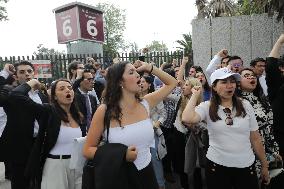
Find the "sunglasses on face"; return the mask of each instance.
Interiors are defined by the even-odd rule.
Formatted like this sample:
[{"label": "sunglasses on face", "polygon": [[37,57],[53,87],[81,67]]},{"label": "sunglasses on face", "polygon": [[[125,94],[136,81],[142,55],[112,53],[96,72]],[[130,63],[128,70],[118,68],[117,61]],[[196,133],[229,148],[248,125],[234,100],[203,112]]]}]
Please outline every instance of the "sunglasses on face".
[{"label": "sunglasses on face", "polygon": [[223,109],[223,110],[226,115],[226,117],[225,121],[226,125],[230,125],[229,126],[233,125],[233,118],[231,117],[232,113],[230,109],[228,108],[227,108]]},{"label": "sunglasses on face", "polygon": [[253,74],[244,74],[243,77],[246,78],[255,78],[257,77]]},{"label": "sunglasses on face", "polygon": [[242,64],[233,64],[234,69],[235,68],[238,68],[242,66]]}]

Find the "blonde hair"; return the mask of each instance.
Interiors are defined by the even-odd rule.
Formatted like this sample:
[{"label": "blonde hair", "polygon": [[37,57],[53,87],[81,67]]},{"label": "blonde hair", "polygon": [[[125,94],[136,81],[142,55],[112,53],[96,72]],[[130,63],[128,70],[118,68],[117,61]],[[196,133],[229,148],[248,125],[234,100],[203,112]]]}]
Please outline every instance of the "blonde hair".
[{"label": "blonde hair", "polygon": [[[191,97],[191,95],[187,96],[182,95],[181,100],[180,106],[179,108],[180,112],[179,117],[180,115],[180,121],[181,119],[182,113],[184,110],[188,102]],[[199,88],[203,91],[202,87],[202,83],[196,78],[193,78],[192,77],[188,78],[185,82],[185,83],[188,82],[188,83],[191,87],[192,88],[196,86],[200,86],[202,88]],[[196,105],[198,105],[202,102],[203,98],[201,94],[198,100]]]}]

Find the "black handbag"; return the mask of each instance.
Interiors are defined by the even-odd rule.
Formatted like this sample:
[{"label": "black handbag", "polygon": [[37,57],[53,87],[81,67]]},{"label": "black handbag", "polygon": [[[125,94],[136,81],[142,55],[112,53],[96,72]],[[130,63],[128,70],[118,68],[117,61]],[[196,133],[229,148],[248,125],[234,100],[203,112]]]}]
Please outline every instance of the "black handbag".
[{"label": "black handbag", "polygon": [[93,160],[87,160],[83,168],[82,183],[82,189],[95,189],[94,172],[95,174],[94,169],[94,167]]},{"label": "black handbag", "polygon": [[[83,168],[82,181],[82,189],[95,189],[95,166],[92,158],[91,160],[87,160]],[[98,147],[103,145],[109,142],[108,139],[110,123],[110,120],[108,111],[106,109],[104,120],[105,126],[107,130],[107,133],[106,140],[102,139]]]}]

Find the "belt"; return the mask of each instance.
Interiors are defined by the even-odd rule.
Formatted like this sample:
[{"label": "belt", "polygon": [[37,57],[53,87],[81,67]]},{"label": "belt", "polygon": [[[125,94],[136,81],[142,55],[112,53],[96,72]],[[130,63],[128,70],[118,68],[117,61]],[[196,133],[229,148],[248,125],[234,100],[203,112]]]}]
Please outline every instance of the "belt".
[{"label": "belt", "polygon": [[48,154],[47,157],[53,159],[70,159],[71,157],[71,155],[56,155]]}]

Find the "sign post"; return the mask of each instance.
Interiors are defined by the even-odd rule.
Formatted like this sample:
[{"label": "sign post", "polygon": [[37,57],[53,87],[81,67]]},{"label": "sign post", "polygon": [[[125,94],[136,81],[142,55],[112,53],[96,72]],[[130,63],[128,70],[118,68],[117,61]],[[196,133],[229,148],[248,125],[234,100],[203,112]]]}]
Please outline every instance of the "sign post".
[{"label": "sign post", "polygon": [[71,41],[80,40],[84,40],[97,42],[102,43],[104,42],[103,19],[103,12],[92,6],[77,2],[75,2],[57,8],[54,10],[55,14],[57,30],[58,40],[59,43],[67,43]]},{"label": "sign post", "polygon": [[103,12],[97,8],[83,3],[78,2],[74,2],[59,7],[53,10],[55,13],[56,25],[57,29],[58,43],[63,44],[67,44],[67,52],[71,54],[95,54],[93,53],[101,54],[103,53],[104,31],[103,16]]}]

